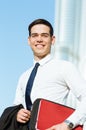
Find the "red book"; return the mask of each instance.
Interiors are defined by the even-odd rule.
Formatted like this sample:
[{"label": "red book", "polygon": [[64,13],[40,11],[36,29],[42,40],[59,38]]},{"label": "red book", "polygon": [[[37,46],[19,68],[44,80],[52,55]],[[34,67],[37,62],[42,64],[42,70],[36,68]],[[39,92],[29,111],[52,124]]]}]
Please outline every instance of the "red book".
[{"label": "red book", "polygon": [[[44,130],[56,124],[58,124],[62,122],[70,115],[74,112],[74,109],[60,104],[52,102],[53,101],[49,101],[44,99],[37,99],[34,103],[33,105],[30,123],[30,130],[34,130],[32,129],[36,130],[36,129],[40,130]],[[82,130],[83,127],[81,126],[77,126],[77,127],[73,129],[75,130]]]}]

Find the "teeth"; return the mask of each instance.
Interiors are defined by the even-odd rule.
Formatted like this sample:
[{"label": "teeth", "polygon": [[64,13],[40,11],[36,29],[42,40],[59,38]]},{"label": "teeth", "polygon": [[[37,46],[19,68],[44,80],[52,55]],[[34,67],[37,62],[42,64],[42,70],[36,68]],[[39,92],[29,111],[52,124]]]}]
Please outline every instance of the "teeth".
[{"label": "teeth", "polygon": [[37,48],[43,48],[43,45],[38,44],[37,46],[36,44]]}]

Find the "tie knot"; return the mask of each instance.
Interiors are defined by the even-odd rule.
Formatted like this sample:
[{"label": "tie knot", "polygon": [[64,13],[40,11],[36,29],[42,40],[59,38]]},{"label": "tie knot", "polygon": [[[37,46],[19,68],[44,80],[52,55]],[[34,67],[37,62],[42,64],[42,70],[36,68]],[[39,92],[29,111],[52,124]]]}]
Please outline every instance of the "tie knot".
[{"label": "tie knot", "polygon": [[35,66],[37,69],[40,64],[37,62],[35,65]]}]

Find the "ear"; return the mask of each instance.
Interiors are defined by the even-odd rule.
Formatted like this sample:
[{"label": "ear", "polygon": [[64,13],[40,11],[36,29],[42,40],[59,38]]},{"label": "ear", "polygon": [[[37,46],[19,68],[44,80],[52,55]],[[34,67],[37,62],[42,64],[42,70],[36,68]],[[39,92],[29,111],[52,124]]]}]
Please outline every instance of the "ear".
[{"label": "ear", "polygon": [[54,45],[55,41],[56,38],[54,37],[56,36],[52,36],[52,45]]},{"label": "ear", "polygon": [[30,45],[30,37],[28,37],[28,45]]}]

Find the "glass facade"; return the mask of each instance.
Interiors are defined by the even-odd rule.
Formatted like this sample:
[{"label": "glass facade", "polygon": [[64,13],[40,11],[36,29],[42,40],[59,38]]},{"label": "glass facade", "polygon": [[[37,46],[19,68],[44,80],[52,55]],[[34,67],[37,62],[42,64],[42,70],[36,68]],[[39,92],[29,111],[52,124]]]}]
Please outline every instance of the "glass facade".
[{"label": "glass facade", "polygon": [[85,70],[86,64],[86,50],[85,52],[86,46],[86,14],[86,10],[85,6],[86,4],[86,0],[56,0],[55,7],[55,26],[54,24],[55,29],[55,33],[57,40],[56,38],[55,51],[55,56],[58,58],[68,60],[72,62],[77,66],[78,66],[82,74],[85,76],[83,68],[83,65]]},{"label": "glass facade", "polygon": [[[54,48],[55,52],[55,57],[73,62],[80,71],[83,77],[86,79],[86,6],[86,0],[55,0],[55,23],[54,27],[56,39],[56,43]],[[76,106],[77,102],[75,97],[74,96],[70,90],[69,98],[68,96],[68,102],[69,106]]]}]

